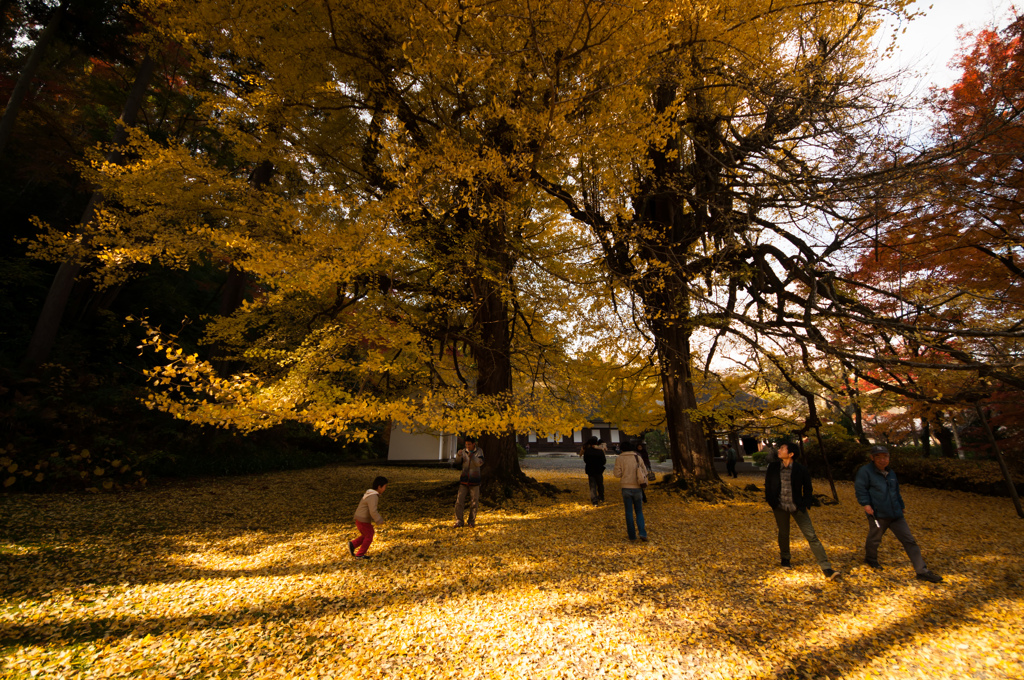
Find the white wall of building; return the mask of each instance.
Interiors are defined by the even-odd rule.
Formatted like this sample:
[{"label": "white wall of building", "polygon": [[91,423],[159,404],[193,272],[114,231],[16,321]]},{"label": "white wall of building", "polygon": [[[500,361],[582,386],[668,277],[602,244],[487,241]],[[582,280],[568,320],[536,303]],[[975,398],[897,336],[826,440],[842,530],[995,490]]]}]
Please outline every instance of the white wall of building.
[{"label": "white wall of building", "polygon": [[406,461],[419,460],[443,461],[451,459],[457,451],[457,438],[455,434],[419,433],[412,433],[405,430],[400,424],[395,424],[392,428],[389,446],[388,460]]}]

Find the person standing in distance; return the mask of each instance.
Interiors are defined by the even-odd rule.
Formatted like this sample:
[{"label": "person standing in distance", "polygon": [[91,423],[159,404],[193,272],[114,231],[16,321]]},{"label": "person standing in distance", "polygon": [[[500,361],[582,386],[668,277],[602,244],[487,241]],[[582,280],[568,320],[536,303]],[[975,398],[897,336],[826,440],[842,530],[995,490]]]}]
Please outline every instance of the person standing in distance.
[{"label": "person standing in distance", "polygon": [[607,460],[604,446],[598,437],[592,436],[588,440],[580,452],[585,465],[585,472],[588,478],[591,503],[596,506],[604,502],[604,487],[603,474]]},{"label": "person standing in distance", "polygon": [[475,527],[475,520],[479,499],[481,479],[481,469],[484,462],[484,454],[477,444],[477,438],[473,436],[466,436],[464,442],[464,448],[458,451],[456,455],[452,460],[453,465],[460,464],[462,469],[460,484],[455,506],[455,527],[464,527],[464,513],[467,497],[469,498],[469,508],[468,527]]},{"label": "person standing in distance", "polygon": [[878,549],[885,531],[890,529],[903,546],[915,570],[918,579],[936,583],[943,582],[942,577],[927,568],[918,545],[903,515],[904,506],[895,472],[888,469],[890,454],[886,446],[874,445],[870,451],[871,462],[860,467],[855,476],[855,491],[857,499],[867,516],[868,532],[865,547],[865,563],[875,569],[881,569],[878,559]]},{"label": "person standing in distance", "polygon": [[739,460],[738,452],[735,449],[730,442],[726,450],[726,460],[727,474],[734,478],[738,478],[738,474],[736,470],[736,465]]},{"label": "person standing in distance", "polygon": [[765,498],[772,509],[777,525],[781,567],[791,567],[790,538],[790,518],[794,520],[806,539],[818,564],[827,579],[834,580],[839,578],[839,572],[832,569],[825,550],[815,532],[808,510],[814,500],[810,473],[807,468],[794,460],[796,452],[795,444],[784,442],[777,447],[777,460],[769,464],[765,480]]}]

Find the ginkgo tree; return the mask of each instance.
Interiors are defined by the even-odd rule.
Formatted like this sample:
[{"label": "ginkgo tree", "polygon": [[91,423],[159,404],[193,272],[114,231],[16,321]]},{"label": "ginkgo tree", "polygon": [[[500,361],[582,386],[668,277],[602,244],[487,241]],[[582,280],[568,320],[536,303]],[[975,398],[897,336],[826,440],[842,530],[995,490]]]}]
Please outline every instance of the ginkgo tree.
[{"label": "ginkgo tree", "polygon": [[675,468],[689,485],[718,484],[697,422],[692,339],[699,328],[738,329],[738,339],[759,322],[743,311],[751,292],[774,290],[772,262],[789,262],[788,249],[800,249],[807,230],[849,213],[849,206],[885,180],[865,159],[864,149],[880,142],[883,121],[898,109],[885,82],[871,72],[881,20],[906,14],[907,2],[881,0],[873,2],[722,2],[673,5],[660,23],[662,48],[639,56],[618,78],[576,78],[587,115],[565,115],[565,125],[576,134],[571,145],[549,147],[553,161],[533,168],[533,181],[564,203],[572,216],[590,227],[601,245],[606,266],[634,295],[657,351]]},{"label": "ginkgo tree", "polygon": [[[96,165],[92,177],[111,199],[89,242],[113,264],[135,261],[187,262],[212,251],[230,253],[232,265],[258,280],[264,295],[230,319],[211,326],[213,336],[262,374],[219,376],[203,361],[168,366],[156,379],[182,388],[154,397],[154,405],[203,421],[258,427],[285,416],[307,420],[329,433],[361,435],[360,422],[388,417],[438,429],[473,430],[492,436],[489,470],[508,480],[517,475],[510,434],[521,429],[568,430],[576,422],[560,400],[537,399],[581,372],[574,369],[536,383],[537,367],[573,366],[563,328],[585,336],[597,320],[579,312],[605,304],[621,288],[656,354],[675,469],[688,485],[716,480],[697,419],[690,338],[697,329],[750,319],[735,308],[742,290],[773,289],[769,259],[789,260],[765,234],[792,241],[809,214],[836,215],[871,186],[858,151],[890,108],[867,72],[881,16],[904,11],[905,2],[668,3],[530,2],[334,3],[294,6],[268,0],[245,7],[212,0],[182,6],[154,0],[145,4],[170,38],[188,46],[210,82],[202,87],[203,106],[230,151],[218,157],[134,135],[131,166]],[[580,293],[565,283],[590,280],[599,261],[612,280]],[[528,403],[519,398],[513,376],[530,377]],[[563,219],[565,211],[589,230],[573,230]],[[724,310],[713,296],[725,290]]]},{"label": "ginkgo tree", "polygon": [[[545,88],[534,64],[513,65],[507,60],[530,46],[529,24],[560,35],[574,4],[555,4],[535,17],[528,6],[509,2],[506,15],[490,8],[394,3],[371,7],[330,3],[299,9],[272,1],[251,7],[211,1],[182,7],[161,1],[148,4],[168,37],[185,45],[212,85],[196,90],[228,151],[214,156],[187,144],[132,136],[129,165],[95,164],[90,175],[109,200],[100,218],[90,224],[89,245],[116,269],[131,261],[183,266],[212,252],[227,253],[234,266],[256,281],[261,294],[230,317],[209,322],[208,339],[246,370],[227,375],[208,358],[181,350],[171,336],[151,327],[144,345],[157,349],[167,362],[151,374],[157,388],[148,403],[189,419],[252,430],[295,418],[334,436],[366,437],[368,423],[392,420],[413,428],[480,433],[488,455],[484,481],[511,484],[521,479],[511,434],[528,430],[568,432],[580,426],[596,400],[584,396],[643,373],[615,366],[611,351],[576,352],[568,335],[599,336],[611,284],[597,272],[589,234],[567,222],[549,199],[523,178],[522,161],[530,155],[512,128],[514,92],[529,87],[529,99]],[[270,170],[259,183],[251,180],[258,169]],[[503,57],[481,65],[479,55]]]}]

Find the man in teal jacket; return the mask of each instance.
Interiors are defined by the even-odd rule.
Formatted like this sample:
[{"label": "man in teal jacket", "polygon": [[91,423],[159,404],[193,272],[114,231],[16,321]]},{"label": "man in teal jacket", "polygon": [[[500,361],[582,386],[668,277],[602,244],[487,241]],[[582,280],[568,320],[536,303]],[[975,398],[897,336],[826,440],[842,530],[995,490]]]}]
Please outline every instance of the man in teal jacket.
[{"label": "man in teal jacket", "polygon": [[867,515],[869,529],[865,547],[865,563],[875,569],[881,569],[877,556],[879,546],[886,530],[891,528],[894,536],[901,542],[916,571],[918,579],[938,583],[942,581],[942,577],[929,570],[926,566],[919,547],[903,515],[904,506],[895,472],[888,469],[890,455],[886,446],[876,445],[870,451],[871,461],[858,469],[855,478],[855,490],[857,499]]}]

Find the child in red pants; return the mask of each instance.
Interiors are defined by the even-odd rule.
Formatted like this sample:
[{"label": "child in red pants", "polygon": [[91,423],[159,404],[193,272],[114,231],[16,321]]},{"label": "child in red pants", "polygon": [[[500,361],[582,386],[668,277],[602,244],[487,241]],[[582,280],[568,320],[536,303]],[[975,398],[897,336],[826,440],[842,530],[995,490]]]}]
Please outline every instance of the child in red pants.
[{"label": "child in red pants", "polygon": [[357,538],[348,542],[350,552],[356,559],[370,559],[366,553],[372,543],[375,531],[373,524],[381,525],[384,521],[377,509],[379,497],[385,491],[388,481],[384,476],[378,476],[373,480],[372,487],[365,492],[358,506],[354,516],[356,526],[361,535]]}]

